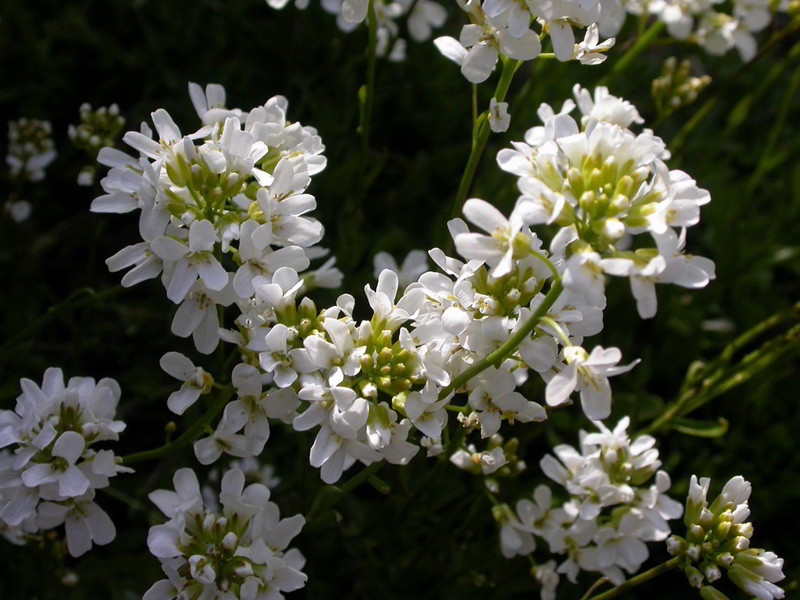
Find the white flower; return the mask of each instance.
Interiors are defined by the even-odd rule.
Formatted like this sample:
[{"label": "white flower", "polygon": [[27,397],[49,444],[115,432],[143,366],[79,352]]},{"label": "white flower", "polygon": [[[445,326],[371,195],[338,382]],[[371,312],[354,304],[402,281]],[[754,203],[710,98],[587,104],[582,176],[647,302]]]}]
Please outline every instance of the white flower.
[{"label": "white flower", "polygon": [[242,117],[242,111],[238,109],[229,109],[225,108],[226,98],[225,88],[221,84],[210,83],[206,85],[205,91],[197,83],[189,82],[188,86],[190,98],[197,113],[204,125],[213,125],[220,122],[231,116]]},{"label": "white flower", "polygon": [[95,450],[94,443],[116,440],[125,427],[123,422],[113,420],[120,394],[119,386],[114,380],[104,379],[97,382],[91,378],[74,377],[65,384],[61,369],[49,368],[45,373],[41,387],[28,379],[20,380],[22,391],[14,411],[0,411],[0,448],[14,446],[13,455],[4,450],[0,452],[0,532],[10,540],[19,543],[23,535],[65,524],[68,549],[71,555],[78,556],[90,550],[92,543],[107,544],[115,537],[114,527],[107,515],[93,502],[94,490],[108,486],[110,477],[133,470],[120,465],[112,450]]},{"label": "white flower", "polygon": [[527,207],[521,204],[517,205],[508,219],[489,203],[479,199],[470,199],[465,202],[463,211],[468,220],[487,232],[489,235],[474,233],[458,233],[454,238],[457,251],[466,258],[484,261],[492,268],[491,277],[501,277],[511,271],[516,246],[524,247],[536,239],[523,224],[523,217]]},{"label": "white flower", "polygon": [[491,130],[498,133],[507,131],[510,124],[510,116],[508,112],[508,102],[499,102],[493,97],[490,101],[490,106],[488,114],[488,120]]},{"label": "white flower", "polygon": [[586,30],[585,37],[583,41],[575,45],[573,52],[573,58],[586,65],[593,65],[603,63],[607,57],[605,52],[614,46],[615,42],[615,38],[611,37],[600,43],[598,25],[594,22]]},{"label": "white flower", "polygon": [[93,544],[100,545],[109,544],[116,537],[116,529],[108,514],[94,502],[94,491],[90,489],[84,494],[71,500],[67,503],[43,502],[39,507],[36,520],[39,527],[43,529],[52,529],[64,523],[68,550],[71,556],[78,557],[89,551]]},{"label": "white flower", "polygon": [[228,282],[227,273],[213,254],[214,245],[217,239],[213,226],[208,220],[194,221],[189,229],[189,246],[173,238],[162,236],[155,239],[151,244],[152,251],[164,260],[176,262],[167,290],[167,297],[175,303],[180,303],[186,296],[198,277],[202,279],[208,289],[216,291],[221,290]]},{"label": "white flower", "polygon": [[625,366],[616,366],[621,359],[621,352],[616,348],[605,349],[598,345],[589,353],[579,346],[572,346],[564,349],[564,357],[568,364],[548,382],[546,389],[546,401],[549,406],[556,406],[565,403],[574,390],[579,390],[582,408],[587,417],[593,420],[600,420],[610,416],[611,392],[608,377],[621,374],[630,371],[639,361],[637,360]]},{"label": "white flower", "polygon": [[450,398],[438,400],[439,388],[431,382],[427,382],[422,391],[412,391],[406,399],[404,407],[406,413],[415,427],[427,437],[433,439],[439,439],[448,419],[445,407]]},{"label": "white flower", "polygon": [[469,405],[478,412],[477,418],[481,426],[481,434],[483,438],[489,437],[498,432],[503,418],[511,423],[515,421],[525,422],[546,420],[547,416],[543,407],[535,402],[529,401],[521,394],[515,391],[516,383],[513,375],[508,370],[491,368],[483,372],[476,378],[477,385],[469,394]]},{"label": "white flower", "polygon": [[186,595],[251,600],[263,590],[270,590],[276,598],[283,597],[283,592],[291,592],[304,586],[307,577],[300,571],[305,561],[297,550],[287,548],[290,542],[301,530],[305,522],[301,515],[280,519],[278,507],[269,500],[269,489],[257,483],[246,486],[244,473],[238,469],[228,470],[222,478],[219,497],[220,511],[214,512],[205,508],[196,476],[190,469],[180,469],[174,476],[176,492],[158,490],[150,494],[151,499],[169,519],[165,524],[151,527],[148,537],[148,549],[160,560],[167,579],[156,582],[144,595],[144,600],[172,600]]},{"label": "white flower", "polygon": [[168,352],[161,357],[159,364],[164,371],[176,379],[183,382],[180,390],[171,393],[167,401],[168,408],[176,414],[181,415],[198,400],[200,396],[209,392],[213,384],[213,377],[201,367],[196,367],[190,359],[178,352]]}]

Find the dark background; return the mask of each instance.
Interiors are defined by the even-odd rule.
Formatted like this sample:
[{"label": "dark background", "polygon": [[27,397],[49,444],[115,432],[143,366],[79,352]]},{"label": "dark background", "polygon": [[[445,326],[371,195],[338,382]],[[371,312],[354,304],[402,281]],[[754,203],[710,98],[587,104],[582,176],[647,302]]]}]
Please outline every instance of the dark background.
[{"label": "dark background", "polygon": [[[410,249],[443,244],[444,224],[469,151],[470,85],[430,44],[409,43],[407,62],[379,61],[370,160],[375,177],[357,214],[345,213],[359,169],[357,90],[364,78],[365,28],[344,35],[314,2],[308,11],[273,11],[262,0],[70,0],[4,1],[0,9],[0,104],[4,118],[49,118],[59,153],[45,180],[24,190],[34,209],[31,219],[19,225],[0,217],[0,323],[4,343],[0,352],[0,408],[12,408],[20,376],[38,380],[47,366],[61,366],[67,375],[113,376],[123,385],[120,415],[129,425],[115,450],[120,454],[160,445],[169,415],[164,401],[174,384],[156,365],[163,351],[180,349],[197,360],[190,343],[168,333],[174,308],[155,281],[60,312],[43,327],[36,319],[81,289],[103,290],[118,284],[119,274],[107,274],[103,259],[137,239],[135,216],[92,215],[87,208],[99,189],[78,188],[74,180],[87,157],[71,147],[65,132],[84,101],[96,106],[118,103],[132,130],[156,108],[165,107],[188,133],[198,123],[186,89],[187,81],[223,83],[228,90],[228,105],[248,109],[279,93],[290,99],[289,118],[317,127],[327,147],[328,168],[311,183],[319,205],[316,215],[327,227],[326,239],[347,274],[345,288],[363,304],[362,286],[371,279],[371,256],[384,249],[402,257]],[[605,330],[594,341],[621,347],[624,356],[643,360],[630,375],[615,380],[615,417],[632,411],[644,422],[675,396],[692,360],[714,358],[733,337],[798,300],[800,188],[797,87],[789,87],[800,57],[797,33],[769,47],[744,68],[735,52],[717,59],[686,43],[652,47],[610,90],[634,102],[649,124],[656,119],[649,86],[667,55],[692,59],[696,74],[710,73],[714,81],[695,104],[674,114],[655,131],[668,142],[706,101],[716,102],[669,164],[687,171],[713,195],[701,225],[690,230],[687,250],[716,260],[717,280],[700,292],[659,285],[659,314],[651,321],[639,320],[626,281],[611,281]],[[290,598],[538,598],[525,558],[502,559],[488,501],[477,479],[446,465],[429,478],[435,463],[419,455],[408,467],[386,466],[380,474],[393,490],[385,497],[365,485],[314,527],[307,528],[295,542],[307,558],[308,586]],[[754,543],[786,557],[787,586],[800,576],[796,506],[800,497],[797,353],[789,350],[783,359],[691,415],[699,419],[728,418],[731,428],[725,437],[707,440],[670,431],[659,438],[662,457],[674,481],[673,497],[683,499],[691,473],[711,476],[713,495],[731,475],[742,474],[753,483]],[[50,541],[24,549],[0,541],[0,598],[138,598],[161,573],[145,546],[147,527],[161,518],[145,498],[150,489],[169,486],[172,472],[180,466],[199,467],[188,449],[178,456],[138,466],[136,475],[114,480],[128,504],[99,491],[98,498],[117,524],[117,540],[61,567]],[[492,135],[471,193],[508,210],[516,199],[515,178],[496,168],[493,155],[538,122],[535,110],[543,100],[559,107],[576,81],[590,87],[609,70],[634,33],[630,21],[606,65],[591,67],[542,60],[524,65],[511,88],[512,124],[508,133]],[[322,483],[306,457],[313,436],[274,428],[263,457],[284,480],[274,497],[286,515],[306,511]],[[529,469],[519,478],[501,482],[500,500],[513,502],[542,481],[537,462],[554,442],[577,443],[577,429],[588,425],[576,409],[558,414],[544,426],[514,428]],[[651,598],[691,597],[693,593],[676,573],[628,595]],[[577,588],[562,581],[559,598],[578,598],[595,578],[584,573]],[[451,19],[441,34],[458,35],[462,17],[450,2]],[[64,568],[77,571],[79,584],[68,588],[57,583]],[[708,331],[702,323],[721,318],[732,323],[729,331]],[[661,544],[651,544],[651,565],[666,557]],[[313,294],[320,307],[334,299],[338,291]],[[481,86],[481,107],[487,106],[493,83]],[[758,182],[752,179],[758,163],[768,168]],[[528,397],[539,399],[543,390],[531,385]],[[753,341],[755,348],[781,328]],[[536,559],[548,560],[541,546]]]}]

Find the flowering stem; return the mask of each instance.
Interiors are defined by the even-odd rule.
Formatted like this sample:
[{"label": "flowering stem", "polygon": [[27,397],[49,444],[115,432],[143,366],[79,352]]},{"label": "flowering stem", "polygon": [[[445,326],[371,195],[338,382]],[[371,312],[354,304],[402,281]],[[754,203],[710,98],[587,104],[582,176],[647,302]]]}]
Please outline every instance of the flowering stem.
[{"label": "flowering stem", "polygon": [[623,55],[614,65],[614,67],[600,80],[600,84],[605,84],[615,77],[623,73],[643,51],[647,49],[656,39],[663,30],[665,26],[664,22],[657,20],[639,37],[634,45],[628,50]]},{"label": "flowering stem", "polygon": [[[466,198],[475,175],[476,170],[489,136],[490,130],[485,112],[479,116],[477,121],[473,123],[473,131],[471,152],[457,191],[449,218],[455,218],[460,214],[462,206]],[[507,94],[512,78],[522,62],[514,59],[505,59],[502,72],[493,96],[497,102],[503,101]]]},{"label": "flowering stem", "polygon": [[593,593],[610,581],[607,577],[601,577],[593,583],[587,591],[581,598],[580,600],[589,600]]},{"label": "flowering stem", "polygon": [[498,348],[483,359],[477,362],[454,379],[448,386],[441,390],[438,399],[442,400],[465,384],[472,378],[491,366],[499,364],[512,353],[519,345],[535,328],[552,306],[563,290],[563,286],[560,279],[555,279],[551,285],[550,290],[537,308],[520,329],[515,332],[509,339]]},{"label": "flowering stem", "polygon": [[135,453],[122,457],[123,464],[127,465],[155,459],[173,453],[194,441],[223,409],[227,404],[234,392],[234,388],[229,385],[222,390],[215,400],[201,416],[180,436],[174,440],[156,448]]},{"label": "flowering stem", "polygon": [[669,571],[677,567],[682,559],[680,555],[669,560],[628,580],[622,584],[612,589],[595,596],[590,600],[607,600],[614,598],[635,587]]}]

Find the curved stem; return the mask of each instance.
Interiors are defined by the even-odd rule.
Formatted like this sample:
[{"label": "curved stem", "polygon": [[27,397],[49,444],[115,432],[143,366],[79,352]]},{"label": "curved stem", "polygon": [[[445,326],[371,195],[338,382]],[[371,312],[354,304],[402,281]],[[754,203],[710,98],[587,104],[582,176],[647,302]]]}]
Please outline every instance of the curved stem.
[{"label": "curved stem", "polygon": [[563,290],[563,286],[560,279],[556,279],[551,285],[550,289],[541,303],[520,329],[515,332],[504,344],[453,379],[450,385],[442,389],[438,397],[439,400],[445,399],[452,393],[468,382],[472,378],[491,366],[500,363],[512,353],[526,337],[530,334],[552,306]]},{"label": "curved stem", "polygon": [[[489,136],[490,130],[486,114],[482,113],[473,125],[472,148],[456,194],[449,218],[455,218],[460,214],[462,206],[466,198],[475,175],[476,170]],[[510,84],[515,73],[521,64],[521,61],[513,59],[506,59],[503,65],[503,69],[493,97],[499,102],[503,101],[507,94]]]},{"label": "curved stem", "polygon": [[678,566],[682,558],[681,556],[677,556],[655,567],[636,576],[617,586],[612,589],[591,598],[591,600],[608,600],[616,597],[633,588],[673,569]]},{"label": "curved stem", "polygon": [[229,385],[224,388],[202,416],[198,418],[183,434],[174,440],[156,448],[135,453],[122,457],[123,465],[129,465],[162,457],[177,451],[190,443],[203,432],[203,431],[224,408],[233,394],[234,388]]}]

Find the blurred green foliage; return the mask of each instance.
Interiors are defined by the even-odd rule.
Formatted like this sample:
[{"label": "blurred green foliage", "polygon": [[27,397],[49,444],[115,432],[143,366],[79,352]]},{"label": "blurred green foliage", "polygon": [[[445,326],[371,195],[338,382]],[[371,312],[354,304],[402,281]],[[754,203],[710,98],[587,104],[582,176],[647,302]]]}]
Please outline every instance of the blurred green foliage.
[{"label": "blurred green foliage", "polygon": [[[188,343],[168,333],[174,307],[153,281],[97,300],[84,292],[40,328],[35,320],[82,288],[105,290],[119,283],[117,275],[107,273],[103,259],[136,239],[135,218],[94,215],[87,210],[95,191],[74,184],[84,156],[69,146],[66,131],[84,101],[96,106],[117,102],[131,129],[157,107],[165,107],[188,132],[197,123],[186,89],[187,81],[223,83],[231,105],[248,108],[278,93],[290,99],[290,117],[320,129],[330,166],[313,183],[326,239],[347,272],[346,291],[356,294],[372,277],[371,255],[385,249],[402,257],[408,250],[444,243],[444,223],[469,151],[471,86],[431,45],[410,43],[407,61],[397,64],[379,60],[369,168],[375,176],[357,213],[342,218],[359,166],[357,91],[364,79],[365,28],[345,36],[321,9],[272,11],[262,0],[5,0],[0,8],[0,101],[5,119],[24,116],[52,120],[59,155],[45,181],[24,191],[33,204],[33,218],[21,224],[0,220],[1,325],[4,344],[0,352],[0,408],[12,408],[20,377],[39,379],[46,366],[60,365],[68,375],[113,376],[122,384],[121,417],[129,422],[118,448],[121,454],[161,445],[169,415],[164,400],[173,385],[156,363],[163,352],[176,349],[196,357]],[[620,346],[625,356],[643,358],[632,374],[615,380],[615,414],[634,413],[641,427],[675,397],[692,361],[713,359],[735,336],[800,299],[800,98],[797,94],[800,34],[795,33],[770,46],[746,66],[733,54],[718,59],[684,43],[651,47],[624,76],[610,81],[611,91],[632,101],[650,124],[657,117],[649,86],[667,57],[690,58],[697,73],[709,73],[714,80],[695,103],[673,113],[655,131],[669,143],[682,142],[670,163],[689,172],[713,197],[687,248],[717,261],[717,281],[697,293],[659,286],[659,313],[652,321],[639,320],[626,282],[613,281],[600,344]],[[291,596],[296,599],[365,598],[538,598],[526,559],[505,560],[499,553],[496,528],[480,480],[420,455],[408,467],[385,466],[379,476],[392,487],[388,496],[364,485],[306,529],[295,542],[308,559],[309,586]],[[796,590],[800,573],[799,526],[794,511],[800,501],[800,453],[798,449],[800,382],[795,342],[769,368],[689,415],[700,420],[728,419],[727,435],[713,439],[664,431],[660,447],[677,499],[685,494],[690,473],[712,477],[712,494],[732,475],[741,474],[753,482],[754,541],[786,558],[787,586]],[[161,574],[145,545],[147,527],[160,519],[145,497],[151,489],[167,486],[176,467],[196,464],[188,448],[178,456],[139,465],[135,476],[117,478],[116,488],[128,503],[104,493],[99,498],[117,523],[118,537],[112,544],[64,564],[80,576],[74,587],[62,587],[52,539],[36,549],[0,544],[0,598],[135,599]],[[594,68],[543,60],[523,65],[511,89],[511,131],[491,137],[471,193],[508,210],[517,196],[513,178],[494,167],[495,152],[539,122],[534,114],[541,101],[560,106],[576,82],[590,87],[603,77],[635,33],[630,21],[606,64]],[[274,428],[264,456],[284,480],[274,496],[285,514],[307,512],[322,483],[306,459],[312,436]],[[528,468],[519,479],[501,480],[500,500],[512,502],[541,482],[538,460],[554,442],[577,443],[577,429],[588,424],[574,411],[557,411],[545,425],[515,427]],[[680,575],[672,573],[628,596],[658,599],[693,597]],[[578,598],[594,579],[584,574],[577,589],[562,583],[559,598]],[[789,327],[785,323],[748,344],[737,357]],[[687,136],[681,129],[702,108],[704,116]],[[446,33],[457,33],[460,16],[454,5]],[[663,548],[653,544],[650,565],[666,557]],[[480,106],[488,106],[491,84],[480,89]],[[314,298],[327,303],[336,293],[320,293]],[[526,391],[537,400],[543,391],[533,386]],[[202,363],[216,370],[215,356]]]}]

